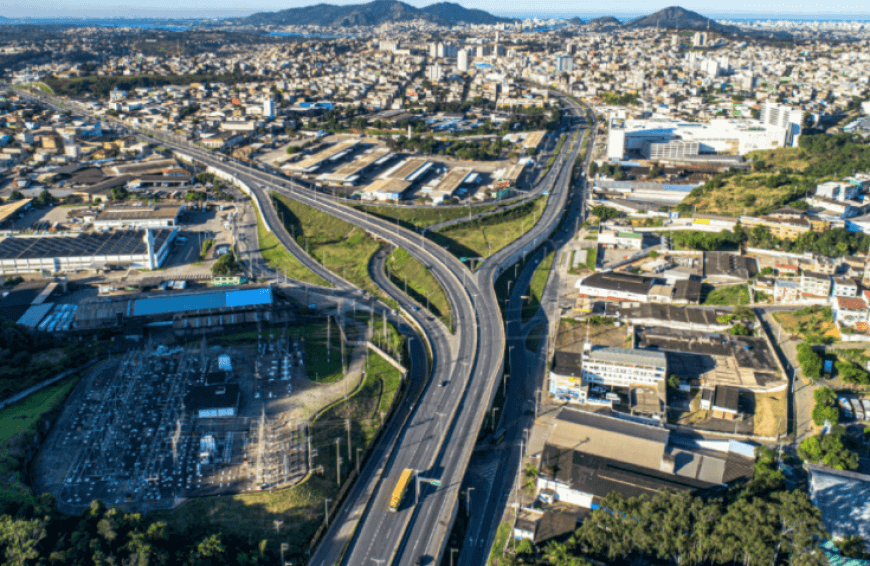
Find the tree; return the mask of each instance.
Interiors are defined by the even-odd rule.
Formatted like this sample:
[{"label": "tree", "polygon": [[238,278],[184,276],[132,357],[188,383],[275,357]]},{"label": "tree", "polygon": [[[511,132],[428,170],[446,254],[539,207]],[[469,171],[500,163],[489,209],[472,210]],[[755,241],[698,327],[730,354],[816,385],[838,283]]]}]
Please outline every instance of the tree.
[{"label": "tree", "polygon": [[867,559],[870,555],[866,550],[866,545],[863,538],[858,535],[847,535],[840,541],[835,543],[838,549],[842,555],[849,558],[862,559]]},{"label": "tree", "polygon": [[831,433],[818,435],[807,438],[798,446],[798,455],[804,460],[821,464],[839,470],[851,470],[858,467],[858,454],[850,450],[844,443],[842,433],[832,431]]},{"label": "tree", "polygon": [[205,192],[201,191],[197,191],[191,190],[186,193],[185,198],[186,201],[195,201],[199,202],[207,200],[207,196]]},{"label": "tree", "polygon": [[7,201],[15,201],[20,200],[24,198],[23,194],[19,191],[17,190],[12,190],[7,198]]},{"label": "tree", "polygon": [[839,376],[844,382],[852,384],[865,385],[870,384],[870,377],[866,371],[860,367],[846,360],[838,360],[835,364],[836,369]]},{"label": "tree", "polygon": [[241,272],[241,268],[236,259],[235,255],[232,251],[219,257],[212,266],[211,270],[213,275],[218,276],[227,276],[237,274]]},{"label": "tree", "polygon": [[36,197],[36,203],[40,206],[46,206],[55,204],[57,200],[48,190],[44,190]]},{"label": "tree", "polygon": [[118,201],[125,200],[129,195],[127,189],[123,186],[115,186],[111,190],[112,199]]},{"label": "tree", "polygon": [[797,347],[797,359],[805,376],[812,379],[820,379],[823,367],[823,359],[813,349],[809,344],[801,343]]},{"label": "tree", "polygon": [[738,322],[731,327],[728,332],[730,335],[741,336],[750,336],[752,333],[747,327],[742,324]]},{"label": "tree", "polygon": [[833,424],[837,424],[839,420],[839,410],[837,406],[837,397],[835,392],[831,389],[827,387],[821,387],[814,392],[814,397],[815,405],[812,412],[812,417],[815,424],[821,427],[827,421]]},{"label": "tree", "polygon": [[677,389],[681,383],[681,379],[675,374],[670,374],[667,379],[667,385],[673,389]]},{"label": "tree", "polygon": [[612,219],[619,218],[621,213],[615,209],[608,207],[599,205],[592,208],[591,213],[595,216],[597,216],[600,220],[605,221]]},{"label": "tree", "polygon": [[22,566],[39,557],[37,545],[46,535],[45,524],[43,520],[38,519],[26,520],[14,519],[8,515],[1,515],[0,520],[0,549],[2,549],[5,560],[4,564]]},{"label": "tree", "polygon": [[599,171],[599,167],[597,163],[597,162],[592,161],[594,162],[591,162],[588,171],[589,171],[588,175],[594,177]]}]

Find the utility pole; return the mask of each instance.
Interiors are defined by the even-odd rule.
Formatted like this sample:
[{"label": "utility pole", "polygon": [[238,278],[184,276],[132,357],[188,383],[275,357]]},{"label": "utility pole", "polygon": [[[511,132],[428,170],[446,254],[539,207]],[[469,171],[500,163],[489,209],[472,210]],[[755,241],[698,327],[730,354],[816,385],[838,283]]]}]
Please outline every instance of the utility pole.
[{"label": "utility pole", "polygon": [[336,462],[337,482],[340,487],[341,484],[341,468],[340,445],[340,438],[337,437],[335,442],[336,446]]},{"label": "utility pole", "polygon": [[327,528],[329,525],[329,512],[328,503],[332,501],[332,499],[328,498],[327,497],[324,501],[325,507],[326,517],[325,519]]},{"label": "utility pole", "polygon": [[351,435],[351,422],[349,418],[345,419],[345,423],[347,431],[348,439],[348,461],[352,463],[352,458]]}]

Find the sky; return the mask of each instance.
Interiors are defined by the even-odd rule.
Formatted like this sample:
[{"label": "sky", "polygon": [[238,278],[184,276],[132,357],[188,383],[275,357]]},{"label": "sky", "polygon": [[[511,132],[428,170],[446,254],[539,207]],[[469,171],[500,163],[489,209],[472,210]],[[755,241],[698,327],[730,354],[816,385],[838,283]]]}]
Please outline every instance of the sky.
[{"label": "sky", "polygon": [[[318,3],[349,4],[362,3],[369,0],[251,0],[244,2],[220,0],[4,0],[0,4],[0,16],[12,18],[103,17],[196,18],[244,16],[259,11],[273,11]],[[742,0],[722,4],[701,0],[685,0],[680,6],[717,19],[731,16],[735,18],[760,17],[785,18],[794,17],[826,19],[870,19],[870,4],[865,0],[835,0],[831,3],[758,3]],[[527,0],[465,0],[460,2],[464,7],[481,9],[500,15],[524,16],[533,14],[567,16],[573,15],[584,16],[613,15],[619,17],[631,17],[648,14],[675,4],[675,0],[650,1],[646,0],[616,0],[585,2],[574,0],[548,0],[537,12]],[[439,0],[404,0],[409,4],[420,7],[433,3]]]}]

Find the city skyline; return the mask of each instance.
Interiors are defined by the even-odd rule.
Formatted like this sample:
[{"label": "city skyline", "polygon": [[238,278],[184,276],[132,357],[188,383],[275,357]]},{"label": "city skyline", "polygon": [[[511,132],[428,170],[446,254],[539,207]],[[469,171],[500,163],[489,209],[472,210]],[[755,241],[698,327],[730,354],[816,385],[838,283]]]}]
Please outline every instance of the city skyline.
[{"label": "city skyline", "polygon": [[[484,10],[496,15],[521,18],[536,17],[573,17],[590,18],[611,15],[623,20],[645,15],[667,7],[677,5],[715,19],[750,19],[861,20],[870,19],[870,11],[865,3],[854,1],[825,6],[817,4],[759,4],[748,2],[732,6],[728,11],[710,10],[709,3],[694,0],[678,3],[668,0],[652,4],[634,0],[579,6],[573,2],[562,0],[549,3],[546,9],[538,11],[528,9],[528,4],[520,2],[503,3],[486,0],[472,0],[460,3],[464,8]],[[40,19],[75,18],[128,18],[183,19],[243,17],[258,12],[266,12],[314,5],[316,2],[265,0],[247,4],[243,10],[202,0],[190,0],[181,7],[166,0],[152,0],[148,3],[112,0],[92,0],[86,3],[63,0],[37,6],[27,0],[9,0],[0,11],[0,17]],[[435,3],[427,0],[409,0],[407,4],[420,8]],[[360,0],[334,0],[326,3],[337,5],[361,4]]]}]

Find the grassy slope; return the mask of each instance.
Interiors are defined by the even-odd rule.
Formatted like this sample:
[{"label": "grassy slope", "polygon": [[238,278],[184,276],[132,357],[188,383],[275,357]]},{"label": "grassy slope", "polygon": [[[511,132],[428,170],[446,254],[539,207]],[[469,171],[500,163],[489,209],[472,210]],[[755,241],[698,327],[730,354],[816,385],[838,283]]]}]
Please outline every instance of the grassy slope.
[{"label": "grassy slope", "polygon": [[[374,206],[359,205],[355,207],[371,214],[395,222],[409,229],[424,227],[459,218],[467,217],[469,213],[468,208],[457,207],[445,208],[434,207],[422,208]],[[471,214],[484,213],[496,209],[498,205],[479,205],[471,207]]]},{"label": "grassy slope", "polygon": [[60,382],[45,388],[29,396],[23,400],[0,411],[0,441],[6,440],[31,429],[43,414],[51,410],[64,399],[77,380],[64,379]]},{"label": "grassy slope", "polygon": [[458,257],[487,257],[518,238],[532,227],[539,217],[545,197],[541,197],[516,208],[478,220],[449,227],[437,232],[426,234],[429,238]]},{"label": "grassy slope", "polygon": [[346,222],[308,206],[279,195],[275,195],[278,212],[282,214],[286,227],[304,250],[308,238],[308,252],[317,261],[323,263],[325,267],[350,282],[377,296],[384,295],[368,275],[368,262],[381,245],[364,231]]},{"label": "grassy slope", "polygon": [[[315,466],[324,466],[324,475],[310,475],[303,483],[288,489],[223,497],[211,497],[194,499],[175,510],[160,514],[173,530],[192,534],[207,531],[231,534],[256,541],[266,539],[273,545],[277,544],[273,521],[279,519],[285,521],[280,540],[292,546],[286,557],[299,556],[324,518],[324,498],[333,497],[338,490],[335,471],[335,437],[342,440],[340,451],[346,461],[347,452],[345,418],[352,418],[351,434],[354,456],[356,447],[368,446],[380,425],[380,412],[388,410],[399,390],[401,375],[380,356],[370,354],[365,383],[345,402],[340,402],[323,412],[318,420],[312,424],[312,445],[320,450],[314,460]],[[342,475],[346,477],[354,463],[344,461]]]},{"label": "grassy slope", "polygon": [[528,296],[531,298],[523,302],[521,317],[523,322],[530,320],[538,310],[540,306],[540,302],[545,286],[547,282],[554,257],[554,252],[550,252],[540,263],[533,274],[531,281]]},{"label": "grassy slope", "polygon": [[398,248],[389,256],[387,267],[394,283],[400,288],[404,290],[404,283],[407,279],[408,295],[422,305],[426,306],[426,296],[429,295],[430,312],[448,325],[450,321],[450,306],[445,293],[440,284],[425,266],[418,260],[402,249]]},{"label": "grassy slope", "polygon": [[273,233],[266,230],[258,211],[254,208],[257,217],[260,252],[266,262],[274,269],[282,274],[286,272],[288,277],[303,282],[324,286],[330,286],[324,279],[309,270],[284,247]]},{"label": "grassy slope", "polygon": [[[784,168],[793,169],[795,178],[810,166],[811,160],[800,148],[784,148],[782,149],[751,152],[745,157],[749,162],[756,158],[763,159],[767,166],[764,170],[724,178],[725,185],[702,195],[689,195],[680,203],[689,207],[696,206],[698,212],[719,214],[735,216],[745,214],[760,214],[772,209],[791,198],[796,185],[789,183],[775,188],[765,187],[765,180]],[[799,195],[803,196],[802,189]]]}]

